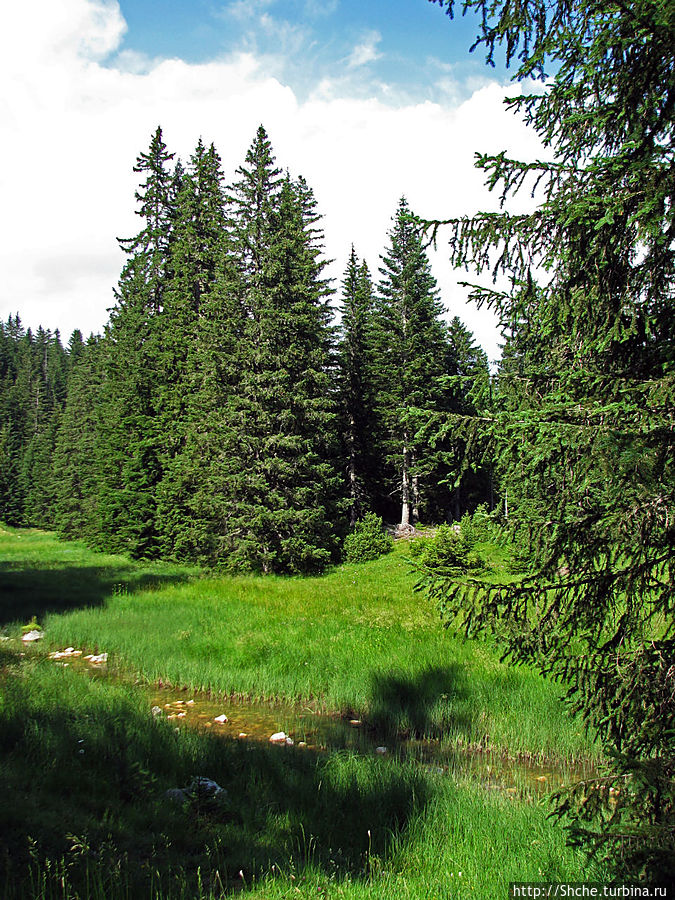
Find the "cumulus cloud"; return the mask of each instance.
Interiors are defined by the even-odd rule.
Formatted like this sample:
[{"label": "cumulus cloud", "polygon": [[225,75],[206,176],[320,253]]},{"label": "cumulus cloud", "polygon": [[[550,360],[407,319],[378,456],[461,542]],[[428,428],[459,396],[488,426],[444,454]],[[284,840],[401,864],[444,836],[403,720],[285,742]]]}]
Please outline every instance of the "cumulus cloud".
[{"label": "cumulus cloud", "polygon": [[[502,106],[504,87],[495,83],[483,85],[464,103],[389,103],[382,97],[343,95],[340,83],[327,81],[304,101],[278,78],[271,77],[255,53],[242,53],[206,63],[189,64],[179,59],[152,60],[114,53],[122,47],[125,24],[116,3],[99,0],[52,0],[41,5],[41,17],[27,4],[14,4],[6,13],[10,21],[1,38],[0,75],[4,87],[0,108],[5,135],[0,147],[0,172],[5,232],[1,244],[0,318],[19,310],[26,325],[59,328],[67,338],[73,328],[98,331],[103,327],[123,258],[115,237],[128,237],[138,231],[139,219],[134,215],[135,159],[148,145],[152,131],[161,123],[169,148],[186,160],[200,136],[218,146],[228,180],[241,162],[260,122],[268,129],[280,165],[305,176],[315,190],[324,219],[327,255],[336,260],[330,272],[339,284],[352,241],[375,274],[399,196],[405,193],[414,212],[430,218],[469,214],[479,208],[495,208],[472,164],[474,151],[503,150],[532,159],[540,152],[534,137]],[[451,314],[459,314],[475,332],[491,356],[497,354],[496,333],[490,318],[467,307],[441,249],[432,264]]]}]

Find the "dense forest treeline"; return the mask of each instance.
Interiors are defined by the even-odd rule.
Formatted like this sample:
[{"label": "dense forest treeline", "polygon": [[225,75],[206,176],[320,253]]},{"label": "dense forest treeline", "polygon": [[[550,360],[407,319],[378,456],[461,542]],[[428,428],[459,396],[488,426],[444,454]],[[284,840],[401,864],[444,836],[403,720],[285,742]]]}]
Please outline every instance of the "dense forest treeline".
[{"label": "dense forest treeline", "polygon": [[241,570],[303,572],[319,570],[338,554],[344,532],[369,510],[405,527],[422,518],[437,521],[456,517],[488,496],[488,473],[468,469],[452,439],[423,439],[420,426],[431,414],[473,412],[477,385],[488,383],[487,358],[457,317],[447,324],[416,219],[404,198],[398,203],[376,281],[352,248],[338,292],[324,276],[323,235],[311,187],[277,168],[268,136],[261,126],[233,182],[226,186],[217,150],[199,142],[187,165],[172,160],[159,127],[134,167],[141,183],[136,198],[141,227],[133,238],[119,241],[127,256],[105,334],[85,341],[77,330],[64,348],[58,332],[24,330],[17,315],[0,325],[0,516],[11,524],[55,527],[65,537],[84,537],[95,546],[145,557],[165,556]]}]

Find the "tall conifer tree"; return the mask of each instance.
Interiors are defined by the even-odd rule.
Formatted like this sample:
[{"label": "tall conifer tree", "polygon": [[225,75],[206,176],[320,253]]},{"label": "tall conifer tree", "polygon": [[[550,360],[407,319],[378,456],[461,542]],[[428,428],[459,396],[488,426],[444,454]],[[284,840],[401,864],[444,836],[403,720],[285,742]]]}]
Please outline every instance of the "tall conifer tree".
[{"label": "tall conifer tree", "polygon": [[101,392],[103,380],[101,339],[93,336],[80,347],[81,338],[71,342],[71,366],[66,404],[59,423],[53,457],[54,489],[54,523],[58,533],[67,538],[84,538],[96,545],[100,540],[99,488],[101,480],[102,458],[105,448],[101,446],[100,433]]},{"label": "tall conifer tree", "polygon": [[329,560],[334,544],[332,498],[337,491],[330,446],[335,427],[328,371],[331,336],[326,284],[323,280],[314,199],[306,184],[279,178],[267,135],[261,126],[231,193],[232,231],[240,261],[238,288],[246,318],[238,353],[240,379],[228,408],[230,422],[224,430],[229,442],[222,488],[231,501],[227,530],[230,565],[267,571],[309,571],[319,569]]},{"label": "tall conifer tree", "polygon": [[379,299],[375,320],[377,416],[384,435],[386,459],[392,483],[391,492],[399,493],[401,500],[400,528],[410,527],[418,517],[424,477],[430,473],[428,447],[416,438],[418,427],[417,410],[435,410],[441,401],[441,383],[447,352],[445,328],[441,318],[443,309],[423,246],[419,226],[403,197],[399,203],[389,235],[390,247],[382,259]]},{"label": "tall conifer tree", "polygon": [[[158,374],[158,419],[162,440],[162,480],[158,490],[158,515],[163,551],[167,555],[207,559],[210,555],[204,544],[204,523],[194,504],[194,496],[207,476],[209,460],[203,457],[204,446],[196,434],[203,434],[205,411],[202,393],[207,375],[203,368],[214,362],[204,350],[212,339],[214,286],[225,265],[226,243],[224,204],[220,159],[213,144],[207,149],[200,140],[184,175],[178,195],[168,268],[169,274],[164,306],[159,322],[160,370]],[[210,419],[210,427],[217,428],[217,423]],[[222,395],[219,402],[228,402]]]},{"label": "tall conifer tree", "polygon": [[144,228],[133,238],[119,241],[129,258],[123,270],[106,334],[106,376],[102,398],[102,440],[106,449],[101,491],[102,538],[107,546],[139,556],[153,556],[158,552],[159,540],[156,518],[156,489],[161,478],[160,447],[162,438],[157,423],[158,316],[163,307],[166,282],[166,263],[174,212],[174,185],[168,163],[174,155],[167,152],[159,127],[152,138],[149,150],[139,156],[134,171],[146,175],[142,188],[136,193],[137,213],[142,219]]},{"label": "tall conifer tree", "polygon": [[353,245],[342,284],[340,336],[338,350],[339,380],[339,399],[350,524],[352,526],[372,507],[378,478],[374,422],[375,392],[372,380],[373,353],[372,332],[375,299],[368,267],[364,260],[360,264]]}]

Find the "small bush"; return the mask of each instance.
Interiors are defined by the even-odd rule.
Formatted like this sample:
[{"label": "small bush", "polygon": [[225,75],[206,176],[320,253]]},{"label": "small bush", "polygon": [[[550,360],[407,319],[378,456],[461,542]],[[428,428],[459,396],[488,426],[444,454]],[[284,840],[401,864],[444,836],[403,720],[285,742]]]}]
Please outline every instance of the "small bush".
[{"label": "small bush", "polygon": [[472,547],[477,543],[498,542],[500,537],[495,513],[490,513],[485,505],[479,505],[473,514],[465,513],[460,522],[460,533],[466,544]]},{"label": "small bush", "polygon": [[376,559],[392,549],[393,541],[391,537],[385,533],[382,519],[374,513],[369,513],[358,522],[352,532],[346,536],[343,547],[343,554],[346,561],[351,562],[363,562]]},{"label": "small bush", "polygon": [[486,568],[487,564],[480,554],[474,551],[475,538],[471,534],[467,536],[460,530],[448,524],[439,526],[432,538],[418,540],[411,543],[410,548],[411,556],[419,567],[431,570],[437,573],[451,577],[466,573],[470,570]]}]

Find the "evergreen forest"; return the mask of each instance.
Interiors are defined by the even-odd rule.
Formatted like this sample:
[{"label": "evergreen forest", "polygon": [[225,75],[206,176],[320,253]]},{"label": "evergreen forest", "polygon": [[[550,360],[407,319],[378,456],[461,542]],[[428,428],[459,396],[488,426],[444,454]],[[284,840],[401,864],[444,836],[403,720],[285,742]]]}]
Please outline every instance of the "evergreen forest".
[{"label": "evergreen forest", "polygon": [[1,440],[0,518],[10,524],[54,528],[64,537],[84,537],[92,546],[144,558],[175,559],[236,571],[311,573],[338,559],[344,534],[370,511],[405,530],[417,523],[455,518],[489,498],[490,473],[465,467],[452,441],[424,440],[419,428],[426,415],[475,410],[475,384],[487,382],[487,358],[458,318],[447,321],[426,253],[422,228],[404,197],[396,207],[376,278],[352,247],[341,286],[334,288],[324,276],[322,223],[310,185],[277,167],[270,141],[262,125],[232,183],[226,184],[217,150],[200,142],[186,165],[174,160],[158,127],[134,168],[141,182],[136,197],[140,228],[136,236],[119,241],[127,256],[105,333],[85,340],[77,330],[64,348],[58,333],[24,330],[17,313],[0,326]]}]

